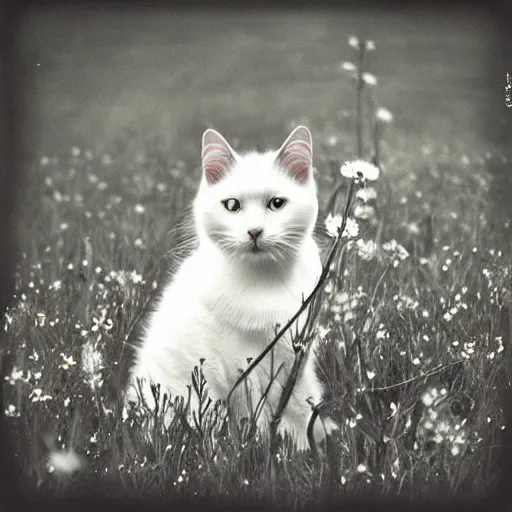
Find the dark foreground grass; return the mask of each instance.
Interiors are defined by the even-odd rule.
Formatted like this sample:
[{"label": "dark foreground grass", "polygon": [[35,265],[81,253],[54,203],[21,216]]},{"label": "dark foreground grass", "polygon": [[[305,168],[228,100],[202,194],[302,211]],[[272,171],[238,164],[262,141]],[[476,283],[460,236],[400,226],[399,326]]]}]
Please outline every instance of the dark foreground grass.
[{"label": "dark foreground grass", "polygon": [[[177,419],[166,432],[161,425],[147,429],[151,414],[122,410],[118,394],[130,359],[130,349],[140,316],[167,278],[167,270],[177,258],[174,228],[193,196],[199,175],[198,160],[170,161],[151,140],[134,158],[128,137],[102,155],[75,148],[33,162],[20,205],[20,254],[14,307],[6,315],[3,368],[9,368],[3,385],[5,414],[23,476],[19,489],[32,496],[94,493],[138,497],[216,496],[238,501],[261,499],[296,508],[332,495],[393,495],[401,492],[414,497],[449,495],[481,496],[493,488],[497,478],[496,456],[504,426],[499,394],[507,387],[502,351],[509,340],[510,250],[503,238],[511,220],[497,217],[489,196],[489,164],[507,169],[506,157],[495,150],[483,151],[432,142],[410,150],[382,145],[383,173],[375,188],[374,209],[366,220],[361,219],[358,240],[346,248],[337,274],[325,284],[326,299],[320,323],[319,373],[327,387],[326,400],[341,425],[323,457],[294,453],[285,442],[274,455],[264,441],[247,439],[243,425],[204,425],[203,430],[191,430]],[[338,166],[355,155],[345,148],[356,147],[352,133],[340,130],[335,138],[315,139],[315,161],[322,205],[339,184],[347,191]],[[275,132],[275,147],[285,134]]]}]

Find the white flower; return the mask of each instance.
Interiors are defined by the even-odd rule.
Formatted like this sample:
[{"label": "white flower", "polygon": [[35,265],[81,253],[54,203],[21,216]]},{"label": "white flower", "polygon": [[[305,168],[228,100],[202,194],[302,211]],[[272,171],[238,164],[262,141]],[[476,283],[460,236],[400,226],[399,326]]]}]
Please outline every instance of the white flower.
[{"label": "white flower", "polygon": [[372,164],[368,162],[361,160],[355,160],[343,164],[340,170],[342,176],[353,179],[360,179],[370,181],[374,181],[378,179],[380,173],[379,168]]},{"label": "white flower", "polygon": [[348,218],[346,224],[345,229],[342,235],[343,237],[347,237],[354,238],[358,236],[359,232],[359,226],[356,220],[352,219],[353,218]]},{"label": "white flower", "polygon": [[367,40],[365,43],[365,47],[367,51],[371,51],[375,50],[375,44],[373,40]]},{"label": "white flower", "polygon": [[353,63],[348,61],[344,61],[340,66],[342,70],[349,72],[355,72],[357,68],[356,67]]},{"label": "white flower", "polygon": [[104,154],[101,159],[102,165],[106,166],[110,166],[113,162],[113,161],[110,155],[108,154]]},{"label": "white flower", "polygon": [[349,45],[352,47],[357,49],[358,48],[360,43],[358,38],[355,36],[350,36],[348,40]]},{"label": "white flower", "polygon": [[363,239],[359,239],[356,243],[356,247],[358,252],[359,257],[363,259],[368,261],[372,259],[377,255],[378,247],[376,243],[372,240],[364,241]]},{"label": "white flower", "polygon": [[144,213],[145,209],[144,205],[138,204],[136,206],[135,204],[134,211],[139,214],[140,214]]},{"label": "white flower", "polygon": [[17,369],[15,365],[10,375],[5,377],[5,380],[8,381],[12,385],[18,380],[22,379],[23,377],[23,371]]},{"label": "white flower", "polygon": [[402,261],[408,258],[409,254],[407,250],[401,245],[396,242],[398,241],[394,240],[387,242],[382,245],[383,250],[392,254]]},{"label": "white flower", "polygon": [[63,359],[64,361],[65,362],[58,367],[65,369],[69,369],[72,366],[76,365],[76,362],[74,361],[72,356],[69,356],[69,357],[62,353],[60,353],[60,355]]},{"label": "white flower", "polygon": [[32,398],[32,402],[44,401],[52,399],[53,398],[49,395],[44,395],[42,394],[42,390],[38,388],[36,388],[30,393],[29,398]]},{"label": "white flower", "polygon": [[8,408],[4,410],[6,418],[7,417],[20,417],[20,413],[18,411],[17,413],[16,406],[12,404],[8,406]]},{"label": "white flower", "polygon": [[54,451],[50,453],[48,463],[50,471],[65,474],[71,474],[84,467],[85,463],[84,458],[71,450],[61,450],[59,451]]},{"label": "white flower", "polygon": [[[342,224],[342,216],[338,214],[334,216],[330,213],[329,214],[325,221],[326,230],[330,236],[335,237],[337,236]],[[354,219],[348,218],[346,224],[344,231],[342,235],[344,237],[354,238],[358,235],[359,231],[359,227],[357,223]]]},{"label": "white flower", "polygon": [[414,235],[420,233],[420,229],[417,223],[413,222],[406,224],[406,230],[407,228],[408,232]]},{"label": "white flower", "polygon": [[39,326],[43,326],[45,325],[46,315],[43,313],[38,313],[37,316],[37,322]]},{"label": "white flower", "polygon": [[43,166],[45,166],[49,165],[50,161],[50,159],[46,156],[42,156],[40,160],[40,164]]},{"label": "white flower", "polygon": [[391,123],[393,120],[393,116],[391,112],[387,109],[381,107],[377,109],[376,114],[375,114],[378,121],[385,123]]},{"label": "white flower", "polygon": [[340,228],[342,223],[342,219],[341,215],[337,215],[333,216],[330,212],[325,220],[325,226],[328,234],[332,237],[336,237]]},{"label": "white flower", "polygon": [[328,137],[327,142],[330,147],[335,146],[338,142],[338,138],[336,136],[332,135],[333,136]]},{"label": "white flower", "polygon": [[142,283],[143,279],[142,280],[142,275],[138,274],[135,270],[130,273],[130,275],[131,279],[134,284],[141,283]]},{"label": "white flower", "polygon": [[364,188],[360,188],[356,193],[356,197],[360,199],[365,203],[369,201],[374,200],[377,198],[377,193],[374,187],[364,187]]},{"label": "white flower", "polygon": [[362,220],[366,220],[374,216],[375,212],[375,210],[372,206],[366,205],[357,205],[354,210],[354,216]]},{"label": "white flower", "polygon": [[77,157],[80,156],[81,152],[80,148],[79,148],[75,146],[71,148],[71,153],[73,157]]},{"label": "white flower", "polygon": [[367,472],[367,467],[363,464],[359,464],[357,467],[357,472],[359,473],[363,473]]},{"label": "white flower", "polygon": [[372,86],[376,86],[378,82],[376,77],[373,74],[369,73],[363,73],[362,75],[362,79],[365,83],[367,85]]},{"label": "white flower", "polygon": [[422,400],[423,404],[429,407],[433,404],[437,396],[437,390],[436,388],[432,388],[423,393],[421,397],[421,402]]}]

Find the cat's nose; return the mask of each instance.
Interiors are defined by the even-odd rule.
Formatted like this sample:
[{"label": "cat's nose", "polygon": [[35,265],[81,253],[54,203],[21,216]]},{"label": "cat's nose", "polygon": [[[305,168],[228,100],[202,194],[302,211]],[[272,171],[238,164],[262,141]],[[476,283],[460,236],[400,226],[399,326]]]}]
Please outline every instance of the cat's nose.
[{"label": "cat's nose", "polygon": [[255,242],[262,233],[263,231],[263,229],[251,229],[247,231],[252,240]]}]

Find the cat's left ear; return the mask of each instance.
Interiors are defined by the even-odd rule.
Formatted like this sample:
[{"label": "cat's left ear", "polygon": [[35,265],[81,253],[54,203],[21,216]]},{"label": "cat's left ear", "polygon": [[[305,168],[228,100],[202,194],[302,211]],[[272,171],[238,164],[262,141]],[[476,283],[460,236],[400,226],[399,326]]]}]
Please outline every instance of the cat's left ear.
[{"label": "cat's left ear", "polygon": [[302,184],[307,182],[311,173],[312,165],[312,139],[311,134],[307,127],[300,126],[294,129],[278,151],[276,162],[282,168],[294,179],[298,182]]},{"label": "cat's left ear", "polygon": [[235,152],[221,134],[212,129],[208,129],[203,133],[202,144],[202,167],[206,181],[210,184],[214,184],[224,178],[238,157]]}]

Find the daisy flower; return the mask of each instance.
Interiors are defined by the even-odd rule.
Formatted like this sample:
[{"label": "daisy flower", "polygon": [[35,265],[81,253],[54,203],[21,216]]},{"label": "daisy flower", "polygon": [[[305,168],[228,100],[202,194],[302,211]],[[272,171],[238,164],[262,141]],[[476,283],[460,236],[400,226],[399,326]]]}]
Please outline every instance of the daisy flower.
[{"label": "daisy flower", "polygon": [[361,160],[356,160],[354,161],[347,162],[341,167],[340,171],[341,175],[348,178],[361,180],[366,181],[374,181],[378,179],[380,173],[379,168],[372,164],[368,162]]}]

